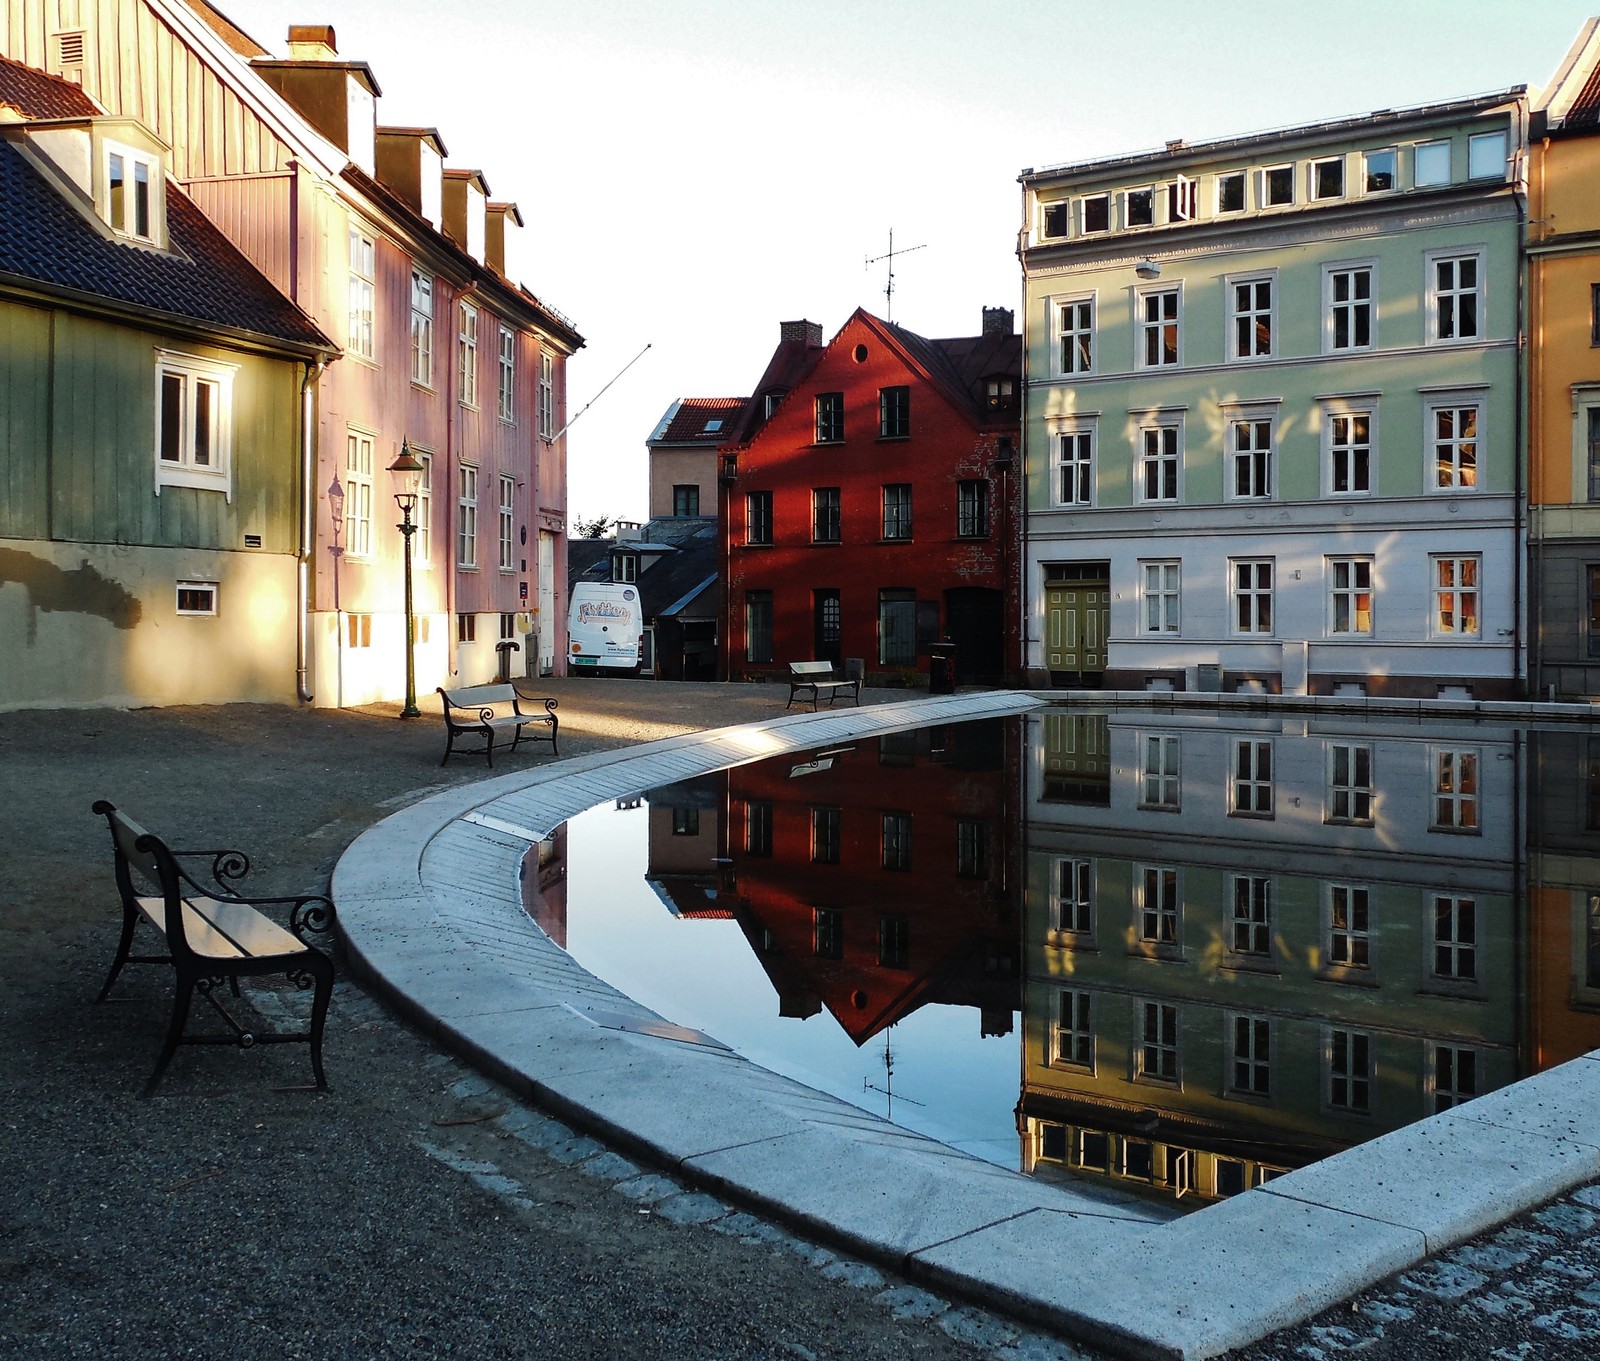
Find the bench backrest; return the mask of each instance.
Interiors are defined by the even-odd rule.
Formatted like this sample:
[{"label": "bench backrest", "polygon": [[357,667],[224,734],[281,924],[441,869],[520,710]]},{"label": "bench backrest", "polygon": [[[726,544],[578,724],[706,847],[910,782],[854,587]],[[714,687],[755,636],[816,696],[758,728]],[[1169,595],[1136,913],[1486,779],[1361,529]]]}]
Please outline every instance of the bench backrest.
[{"label": "bench backrest", "polygon": [[135,873],[140,875],[162,896],[168,946],[176,953],[190,953],[184,931],[181,878],[173,854],[163,841],[117,810],[114,805],[102,800],[95,803],[91,811],[106,816],[113,841],[116,882],[125,906],[133,909],[141,887],[133,881]]},{"label": "bench backrest", "polygon": [[514,687],[508,683],[491,683],[453,689],[440,688],[440,693],[452,707],[467,708],[481,708],[500,703],[514,703],[517,697]]},{"label": "bench backrest", "polygon": [[815,661],[798,661],[789,663],[792,676],[798,679],[803,678],[824,678],[832,675],[833,669],[833,664],[825,659]]}]

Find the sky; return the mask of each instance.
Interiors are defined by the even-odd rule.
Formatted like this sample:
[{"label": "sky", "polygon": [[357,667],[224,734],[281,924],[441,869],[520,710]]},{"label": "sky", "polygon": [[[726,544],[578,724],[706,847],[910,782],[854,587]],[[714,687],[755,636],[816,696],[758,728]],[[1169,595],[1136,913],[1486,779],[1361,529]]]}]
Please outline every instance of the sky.
[{"label": "sky", "polygon": [[[449,6],[408,0],[216,0],[227,15],[278,56],[291,23],[332,23],[342,57],[369,63],[380,86],[379,123],[438,127],[454,166],[482,169],[495,199],[516,201],[527,225],[509,249],[508,273],[572,320],[587,341],[568,369],[569,522],[601,515],[643,520],[649,491],[645,441],[674,398],[748,395],[770,356],[781,320],[813,319],[830,338],[857,306],[885,315],[886,250],[919,247],[896,259],[892,319],[926,336],[976,335],[983,306],[1018,306],[1019,170],[1433,101],[1546,81],[1599,0],[1346,0],[1335,9],[1285,0],[982,0],[469,0]],[[651,348],[579,418],[578,414],[647,344]]]}]

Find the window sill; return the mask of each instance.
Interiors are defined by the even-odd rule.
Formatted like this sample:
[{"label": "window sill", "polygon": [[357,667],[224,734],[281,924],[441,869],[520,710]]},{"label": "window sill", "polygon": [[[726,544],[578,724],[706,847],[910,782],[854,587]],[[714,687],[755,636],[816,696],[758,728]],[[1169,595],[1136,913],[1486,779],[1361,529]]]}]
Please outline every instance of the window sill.
[{"label": "window sill", "polygon": [[874,443],[884,443],[905,442],[912,438],[909,433],[898,435],[885,435],[881,434],[875,439]]},{"label": "window sill", "polygon": [[915,541],[911,536],[904,537],[882,537],[877,541],[880,546],[913,545]]},{"label": "window sill", "polygon": [[814,540],[811,541],[810,546],[815,547],[838,547],[842,546],[842,540]]},{"label": "window sill", "polygon": [[1478,837],[1482,835],[1482,829],[1478,827],[1461,827],[1438,825],[1429,825],[1428,833],[1457,837]]},{"label": "window sill", "polygon": [[836,440],[814,440],[810,447],[817,448],[826,448],[842,446],[846,441],[842,439]]},{"label": "window sill", "polygon": [[739,546],[746,549],[769,549],[775,547],[774,542],[770,541],[763,541],[747,542]]},{"label": "window sill", "polygon": [[1328,966],[1318,970],[1315,976],[1317,981],[1344,987],[1355,987],[1376,990],[1380,987],[1380,982],[1371,969],[1361,969],[1338,966]]},{"label": "window sill", "polygon": [[431,382],[425,382],[414,377],[410,378],[410,386],[414,389],[431,396],[437,395],[437,390]]}]

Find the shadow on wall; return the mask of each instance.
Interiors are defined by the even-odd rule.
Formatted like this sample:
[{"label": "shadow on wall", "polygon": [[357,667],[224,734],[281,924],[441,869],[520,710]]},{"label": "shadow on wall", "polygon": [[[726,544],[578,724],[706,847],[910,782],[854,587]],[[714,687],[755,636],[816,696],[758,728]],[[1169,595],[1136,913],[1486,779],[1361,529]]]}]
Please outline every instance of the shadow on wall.
[{"label": "shadow on wall", "polygon": [[27,642],[31,647],[37,640],[37,611],[84,614],[102,617],[118,629],[134,629],[142,618],[142,604],[120,584],[104,576],[85,559],[79,569],[65,570],[46,559],[16,549],[0,549],[0,588],[14,582],[28,591],[30,610]]}]

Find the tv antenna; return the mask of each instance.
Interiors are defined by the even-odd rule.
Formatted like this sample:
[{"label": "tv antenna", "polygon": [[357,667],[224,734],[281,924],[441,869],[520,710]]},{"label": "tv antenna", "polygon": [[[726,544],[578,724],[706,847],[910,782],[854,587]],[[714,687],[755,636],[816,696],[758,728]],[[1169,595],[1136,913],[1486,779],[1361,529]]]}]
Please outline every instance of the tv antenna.
[{"label": "tv antenna", "polygon": [[[887,1096],[887,1105],[886,1118],[892,1121],[895,1095],[893,1089],[894,1058],[890,1044],[892,1025],[885,1030],[885,1042],[883,1058],[885,1073],[885,1086],[879,1086],[871,1082],[870,1078],[863,1077],[863,1091],[871,1090]],[[899,1100],[921,1107],[926,1104],[902,1095]]]},{"label": "tv antenna", "polygon": [[886,253],[877,257],[870,257],[865,260],[865,268],[870,269],[873,264],[887,261],[887,279],[884,291],[886,300],[886,320],[892,321],[892,299],[894,291],[894,260],[897,255],[902,255],[917,250],[927,248],[927,243],[895,250],[894,235],[892,227],[889,232],[889,248]]}]

